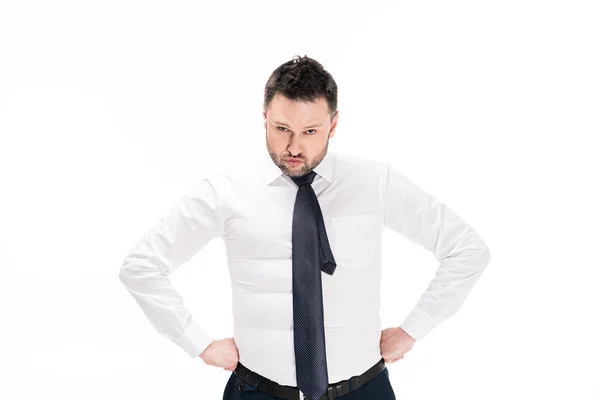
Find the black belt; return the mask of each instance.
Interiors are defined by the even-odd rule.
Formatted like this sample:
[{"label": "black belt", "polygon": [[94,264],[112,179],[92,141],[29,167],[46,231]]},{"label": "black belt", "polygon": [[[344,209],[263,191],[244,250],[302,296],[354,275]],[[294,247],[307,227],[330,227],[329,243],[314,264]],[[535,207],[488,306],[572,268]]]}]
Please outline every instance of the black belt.
[{"label": "black belt", "polygon": [[[236,369],[234,371],[235,375],[242,380],[253,386],[257,386],[258,390],[270,395],[289,400],[301,400],[298,387],[281,385],[257,373],[250,370],[238,362]],[[329,384],[327,390],[318,400],[332,400],[336,398],[347,394],[359,388],[383,371],[385,368],[385,363],[382,357],[375,365],[359,376],[354,376],[346,380],[331,384]],[[352,386],[352,391],[350,388],[350,382]]]}]

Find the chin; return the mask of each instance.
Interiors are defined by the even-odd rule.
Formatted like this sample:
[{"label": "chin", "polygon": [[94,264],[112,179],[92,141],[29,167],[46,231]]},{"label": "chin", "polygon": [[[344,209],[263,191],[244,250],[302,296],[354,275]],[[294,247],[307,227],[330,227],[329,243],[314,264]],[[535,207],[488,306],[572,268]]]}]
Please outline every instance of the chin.
[{"label": "chin", "polygon": [[289,176],[300,176],[305,174],[306,173],[306,169],[303,165],[302,167],[296,168],[285,168],[285,173]]}]

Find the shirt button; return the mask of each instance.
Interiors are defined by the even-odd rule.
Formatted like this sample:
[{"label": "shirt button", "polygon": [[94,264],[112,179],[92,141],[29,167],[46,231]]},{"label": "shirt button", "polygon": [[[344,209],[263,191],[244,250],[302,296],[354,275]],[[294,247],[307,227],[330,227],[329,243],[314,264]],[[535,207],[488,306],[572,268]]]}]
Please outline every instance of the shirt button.
[{"label": "shirt button", "polygon": [[238,384],[238,390],[242,391],[244,387],[243,383],[239,383],[241,384]]}]

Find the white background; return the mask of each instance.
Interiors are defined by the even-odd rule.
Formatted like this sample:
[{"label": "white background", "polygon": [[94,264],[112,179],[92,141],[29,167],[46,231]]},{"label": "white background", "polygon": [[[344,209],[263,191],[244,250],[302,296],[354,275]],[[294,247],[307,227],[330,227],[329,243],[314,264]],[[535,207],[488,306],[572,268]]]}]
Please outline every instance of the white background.
[{"label": "white background", "polygon": [[[600,289],[599,235],[600,15],[595,1],[423,1],[419,2],[279,1],[244,2],[148,1],[1,1],[0,6],[0,122],[1,226],[0,333],[1,399],[220,399],[230,372],[204,364],[157,334],[117,277],[124,255],[191,185],[212,171],[233,165],[249,155],[266,154],[261,112],[264,83],[274,68],[298,54],[315,58],[334,76],[339,86],[339,126],[329,149],[388,161],[463,217],[483,238],[493,254],[490,264],[458,314],[444,322],[395,364],[387,364],[397,399],[600,399]],[[223,242],[214,240],[171,277],[196,320],[216,339],[232,336],[231,293]],[[399,326],[426,287],[437,266],[433,255],[391,231],[385,231],[381,317],[384,327]]]}]

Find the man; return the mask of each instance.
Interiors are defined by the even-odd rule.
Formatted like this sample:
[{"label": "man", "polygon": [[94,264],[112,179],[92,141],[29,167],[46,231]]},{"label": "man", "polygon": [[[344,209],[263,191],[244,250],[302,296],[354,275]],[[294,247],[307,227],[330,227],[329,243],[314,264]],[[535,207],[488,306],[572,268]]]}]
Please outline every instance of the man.
[{"label": "man", "polygon": [[[338,120],[336,82],[320,63],[305,56],[282,64],[272,73],[265,87],[263,116],[269,159],[230,173],[221,173],[202,179],[140,240],[126,257],[118,276],[158,331],[193,357],[199,356],[205,363],[231,371],[222,399],[238,399],[251,390],[254,399],[331,399],[343,396],[348,399],[395,399],[385,363],[394,363],[446,318],[456,313],[490,260],[490,252],[480,236],[456,214],[386,163],[328,151],[329,139],[334,136]],[[232,338],[213,339],[195,322],[167,277],[216,236],[225,241],[233,296],[234,333]],[[434,279],[401,326],[380,330],[381,229],[390,228],[432,252],[441,265]]]}]

